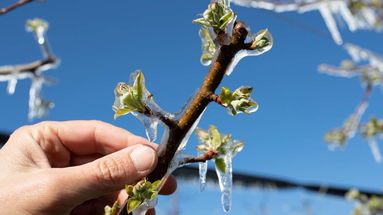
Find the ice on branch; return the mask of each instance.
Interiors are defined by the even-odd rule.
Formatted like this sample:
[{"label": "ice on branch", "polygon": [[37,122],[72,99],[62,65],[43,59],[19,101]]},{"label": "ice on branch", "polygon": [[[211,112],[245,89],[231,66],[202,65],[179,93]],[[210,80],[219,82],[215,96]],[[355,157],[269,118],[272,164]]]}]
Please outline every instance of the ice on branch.
[{"label": "ice on branch", "polygon": [[157,136],[157,126],[159,122],[161,117],[170,117],[170,114],[166,113],[155,103],[153,99],[153,95],[146,89],[145,83],[145,79],[143,73],[139,70],[138,70],[131,74],[130,85],[122,82],[118,83],[114,91],[115,95],[115,101],[112,107],[115,113],[114,117],[115,119],[123,115],[130,113],[136,117],[141,120],[145,127],[147,136],[150,141],[154,141]]},{"label": "ice on branch", "polygon": [[233,93],[226,87],[222,87],[220,95],[221,102],[223,106],[227,107],[228,114],[235,115],[239,113],[243,113],[250,114],[258,110],[258,104],[250,97],[253,89],[252,87],[244,86],[239,87],[241,88],[236,89]]},{"label": "ice on branch", "polygon": [[201,28],[199,32],[199,35],[201,39],[202,45],[202,54],[200,60],[201,64],[205,66],[207,66],[211,64],[216,55],[217,49],[216,45],[215,45],[211,34],[207,28]]},{"label": "ice on branch", "polygon": [[[221,193],[221,201],[224,211],[227,212],[230,210],[231,206],[232,177],[232,160],[235,155],[243,149],[244,143],[238,140],[232,140],[231,135],[229,134],[221,134],[215,126],[210,126],[209,130],[196,129],[195,132],[201,144],[197,146],[198,151],[201,153],[215,152],[216,154],[214,159],[216,170],[217,176],[218,176]],[[200,173],[206,174],[206,170],[205,172],[204,169],[200,169]],[[200,178],[201,179],[207,178],[203,174]]]},{"label": "ice on branch", "polygon": [[26,30],[35,34],[35,37],[42,51],[44,59],[29,64],[8,66],[4,66],[0,67],[0,81],[8,81],[7,93],[14,94],[18,80],[30,78],[32,82],[29,93],[29,111],[28,116],[30,120],[38,117],[42,117],[46,115],[48,109],[53,107],[53,103],[45,100],[42,95],[41,91],[44,84],[49,84],[53,82],[52,80],[44,76],[43,72],[58,67],[59,61],[50,50],[46,34],[48,28],[48,24],[45,20],[37,19],[28,20],[26,24]]},{"label": "ice on branch", "polygon": [[316,10],[319,11],[334,40],[338,44],[342,44],[343,42],[337,26],[346,23],[350,31],[361,29],[381,31],[383,28],[383,6],[381,0],[300,0],[280,1],[270,0],[272,1],[264,0],[233,0],[233,3],[243,6],[251,7],[275,11],[276,12],[283,12],[296,11],[299,13],[303,13]]},{"label": "ice on branch", "polygon": [[330,144],[331,144],[330,147],[341,147],[345,145],[350,138],[354,137],[355,134],[358,128],[360,121],[360,120],[366,109],[368,105],[367,102],[362,102],[358,107],[354,113],[346,120],[341,128],[338,128],[328,132],[325,135],[324,140]]},{"label": "ice on branch", "polygon": [[[339,67],[323,64],[319,66],[318,71],[331,75],[340,77],[344,77],[351,78],[349,77],[359,76],[362,84],[374,86],[383,84],[383,57],[379,56],[368,50],[364,49],[352,44],[345,44],[344,46],[347,51],[350,55],[354,61],[348,60],[343,60]],[[367,64],[358,65],[357,64],[362,62]]]},{"label": "ice on branch", "polygon": [[360,126],[360,131],[363,137],[367,139],[372,153],[374,158],[376,162],[381,162],[382,160],[382,156],[377,142],[376,141],[376,137],[377,137],[382,140],[383,130],[383,119],[382,121],[374,117],[370,119],[370,121]]},{"label": "ice on branch", "polygon": [[[125,189],[129,197],[127,205],[128,214],[137,209],[140,211],[144,210],[138,206],[142,205],[146,200],[154,200],[156,197],[158,193],[159,189],[161,185],[161,181],[159,180],[155,182],[152,183],[144,179],[140,181],[135,185],[126,185]],[[146,210],[150,208],[146,208],[145,211],[146,213]],[[141,213],[137,213],[135,214],[139,214]]]},{"label": "ice on branch", "polygon": [[229,66],[226,72],[226,75],[230,75],[233,71],[234,69],[241,59],[248,56],[257,56],[263,54],[271,49],[273,45],[273,38],[270,32],[266,29],[262,30],[255,34],[250,33],[250,29],[247,25],[248,34],[246,38],[246,43],[250,44],[249,48],[240,50],[235,56]]},{"label": "ice on branch", "polygon": [[357,189],[352,189],[346,193],[346,199],[350,201],[352,201],[356,203],[355,208],[351,215],[382,215],[383,207],[383,198],[381,197],[375,196],[369,197],[365,195],[360,193]]}]

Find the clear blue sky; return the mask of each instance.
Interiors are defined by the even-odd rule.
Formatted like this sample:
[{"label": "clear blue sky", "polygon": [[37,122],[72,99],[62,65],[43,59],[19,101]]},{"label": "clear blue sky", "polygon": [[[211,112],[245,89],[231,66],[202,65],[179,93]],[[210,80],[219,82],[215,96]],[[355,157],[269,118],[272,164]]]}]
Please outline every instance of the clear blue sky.
[{"label": "clear blue sky", "polygon": [[[140,135],[144,135],[142,126],[132,115],[114,120],[111,106],[114,100],[113,89],[118,81],[128,81],[129,73],[137,69],[143,69],[147,82],[147,86],[159,105],[170,112],[176,112],[199,85],[208,68],[199,64],[200,51],[199,26],[191,23],[206,7],[210,0],[178,1],[174,0],[164,1],[77,1],[73,0],[59,1],[48,0],[44,3],[35,2],[0,18],[0,65],[26,63],[40,58],[40,51],[31,34],[24,31],[25,21],[30,18],[40,17],[50,22],[48,36],[54,53],[61,58],[62,64],[58,69],[49,71],[46,75],[57,78],[59,83],[43,88],[45,97],[54,101],[56,105],[46,120],[63,120],[94,119],[101,120],[120,126]],[[352,112],[362,97],[362,89],[357,78],[345,79],[332,77],[317,73],[317,65],[324,63],[338,65],[341,60],[349,57],[345,51],[334,43],[281,20],[265,11],[233,6],[240,20],[246,21],[254,32],[267,27],[276,39],[271,51],[261,56],[245,58],[239,64],[231,76],[225,78],[222,85],[234,88],[244,85],[254,86],[254,97],[260,105],[259,111],[250,116],[244,115],[233,117],[228,115],[225,110],[214,104],[210,105],[200,124],[201,129],[213,123],[224,133],[232,133],[234,137],[244,140],[247,144],[244,150],[234,159],[234,170],[248,173],[261,174],[308,182],[360,187],[381,190],[383,186],[383,166],[375,163],[366,142],[359,137],[353,138],[345,149],[330,152],[322,141],[324,132],[341,125]],[[277,193],[252,190],[237,190],[234,194],[233,214],[254,214],[259,205],[265,204],[271,214],[296,214],[303,200],[308,199],[314,208],[314,214],[347,214],[353,204],[334,198],[324,198],[298,191]],[[19,82],[14,96],[6,95],[6,83],[0,83],[0,130],[11,131],[23,125],[34,123],[27,120],[27,103],[30,80]],[[219,204],[219,194],[212,189],[202,195],[198,193],[198,186],[183,185],[179,188],[182,214],[195,214],[198,209],[195,204],[210,208],[202,214],[223,214]],[[382,35],[365,31],[352,34],[342,28],[343,39],[383,54]],[[317,11],[306,14],[288,13],[284,15],[326,32],[325,25]],[[372,115],[382,117],[383,102],[380,89],[376,89],[363,120],[367,120]],[[193,154],[197,139],[193,136],[189,142],[188,152]],[[164,200],[160,211],[166,211],[168,202]],[[7,0],[0,5],[4,6],[15,1]],[[293,212],[285,210],[291,206]]]}]

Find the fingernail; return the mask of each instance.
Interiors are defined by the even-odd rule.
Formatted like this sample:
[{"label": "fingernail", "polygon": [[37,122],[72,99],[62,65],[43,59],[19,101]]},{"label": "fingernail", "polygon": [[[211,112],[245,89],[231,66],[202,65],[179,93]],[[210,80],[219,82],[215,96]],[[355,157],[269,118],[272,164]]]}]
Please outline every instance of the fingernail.
[{"label": "fingernail", "polygon": [[133,163],[135,167],[138,172],[142,172],[144,171],[151,170],[153,167],[155,160],[156,153],[155,153],[154,149],[151,148],[147,146],[141,145],[137,145],[133,150],[130,155]]}]

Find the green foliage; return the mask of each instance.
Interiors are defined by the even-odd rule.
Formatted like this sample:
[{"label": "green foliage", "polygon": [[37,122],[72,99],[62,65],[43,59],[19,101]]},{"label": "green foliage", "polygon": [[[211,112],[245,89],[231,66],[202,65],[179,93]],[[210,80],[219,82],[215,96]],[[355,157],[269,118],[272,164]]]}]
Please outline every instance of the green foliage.
[{"label": "green foliage", "polygon": [[358,203],[355,208],[351,215],[381,215],[383,210],[383,197],[373,196],[369,198],[365,195],[360,193],[357,189],[353,189],[346,193],[346,198],[351,201],[355,201]]},{"label": "green foliage", "polygon": [[360,129],[363,136],[367,138],[370,138],[377,135],[382,133],[383,131],[383,120],[378,120],[378,119],[374,117],[372,118],[371,118],[369,122],[365,124],[362,125]]},{"label": "green foliage", "polygon": [[151,95],[145,86],[145,79],[143,73],[140,70],[135,78],[133,86],[129,86],[128,84],[121,82],[116,86],[115,91],[115,102],[113,106],[115,113],[114,117],[115,119],[120,116],[125,115],[131,112],[137,112],[142,113],[146,111],[146,105],[151,98]]},{"label": "green foliage", "polygon": [[226,87],[222,87],[220,95],[220,97],[222,105],[228,108],[228,113],[232,115],[235,115],[239,113],[243,113],[250,114],[254,112],[258,109],[258,104],[250,97],[253,89],[254,88],[250,87],[242,86],[234,91],[234,93],[233,93]]},{"label": "green foliage", "polygon": [[216,46],[209,32],[206,28],[201,28],[199,33],[202,41],[202,49],[203,53],[200,60],[201,60],[202,64],[207,65],[210,63],[204,63],[206,62],[210,62],[213,58],[216,51]]},{"label": "green foliage", "polygon": [[222,158],[229,153],[234,155],[242,150],[244,145],[244,142],[237,140],[232,140],[231,134],[221,134],[215,126],[211,125],[208,130],[196,129],[195,132],[197,136],[202,144],[198,145],[197,149],[203,152],[207,152],[212,151],[217,153],[215,157],[215,164],[218,169],[223,172],[226,172],[226,165],[225,160]]},{"label": "green foliage", "polygon": [[211,27],[213,28],[215,32],[221,31],[225,31],[226,26],[230,23],[234,21],[236,19],[236,15],[227,4],[224,0],[219,0],[218,2],[214,2],[208,5],[208,8],[204,11],[203,16],[204,17],[194,20],[193,19],[193,23],[197,23],[202,25],[206,27]]},{"label": "green foliage", "polygon": [[117,215],[118,211],[118,207],[119,203],[118,201],[119,200],[115,201],[112,207],[108,206],[107,205],[104,209],[104,215]]},{"label": "green foliage", "polygon": [[341,146],[345,144],[348,139],[348,138],[347,134],[343,128],[339,128],[341,129],[337,129],[327,132],[324,137],[325,142],[338,144],[339,145]]},{"label": "green foliage", "polygon": [[145,179],[144,179],[140,181],[135,185],[126,185],[125,189],[128,195],[129,195],[128,204],[128,213],[130,213],[136,208],[142,204],[146,199],[151,200],[152,200],[156,197],[158,193],[158,189],[159,189],[161,184],[161,180],[156,181],[153,183],[150,182]]},{"label": "green foliage", "polygon": [[272,41],[269,39],[271,36],[268,30],[269,29],[265,29],[257,33],[257,35],[252,42],[252,45],[249,47],[254,50],[255,49],[261,49],[266,47],[270,45],[271,45]]},{"label": "green foliage", "polygon": [[41,29],[42,30],[47,30],[49,26],[48,22],[45,21],[45,20],[37,18],[33,19],[31,19],[27,21],[26,26],[27,30],[32,31],[37,31]]}]

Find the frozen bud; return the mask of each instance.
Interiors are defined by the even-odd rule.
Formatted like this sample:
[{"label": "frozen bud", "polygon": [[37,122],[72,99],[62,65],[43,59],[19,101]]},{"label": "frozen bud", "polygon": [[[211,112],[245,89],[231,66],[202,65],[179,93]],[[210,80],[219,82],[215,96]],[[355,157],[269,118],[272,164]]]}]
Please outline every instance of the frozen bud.
[{"label": "frozen bud", "polygon": [[345,70],[351,70],[356,68],[356,66],[354,62],[350,60],[343,60],[341,63],[340,67]]},{"label": "frozen bud", "polygon": [[142,113],[146,111],[146,105],[151,98],[152,95],[148,91],[145,86],[145,81],[144,76],[140,70],[135,76],[133,86],[120,82],[115,89],[115,101],[113,107],[114,112],[115,110],[115,118],[127,114],[131,112],[137,112]]},{"label": "frozen bud", "polygon": [[108,206],[107,205],[104,209],[104,215],[117,215],[118,211],[118,207],[119,203],[118,201],[119,200],[115,201],[112,207]]},{"label": "frozen bud", "polygon": [[126,185],[125,189],[129,197],[127,205],[128,205],[128,213],[132,212],[135,209],[139,206],[146,200],[153,200],[157,195],[161,184],[161,180],[159,180],[153,183],[150,182],[145,179],[144,179],[140,181],[135,185]]},{"label": "frozen bud", "polygon": [[355,200],[359,198],[360,194],[359,190],[355,189],[352,189],[348,191],[345,196],[347,198],[345,199],[351,200]]},{"label": "frozen bud", "polygon": [[224,87],[222,87],[220,95],[222,105],[228,108],[228,114],[235,115],[239,113],[245,113],[250,114],[254,112],[258,109],[258,104],[250,97],[253,89],[252,87],[245,86],[241,86],[241,87],[237,89],[232,94],[231,92],[228,88]]},{"label": "frozen bud", "polygon": [[268,28],[257,33],[254,38],[250,47],[250,49],[254,50],[255,49],[264,49],[264,48],[269,46],[272,45],[272,41],[273,41],[272,37],[268,30]]},{"label": "frozen bud", "polygon": [[45,20],[37,18],[33,19],[31,19],[27,21],[26,26],[27,31],[46,31],[48,29],[49,25]]},{"label": "frozen bud", "polygon": [[336,129],[338,130],[333,130],[326,133],[324,138],[325,142],[326,142],[339,145],[344,145],[346,142],[348,138],[346,133],[345,133],[343,129]]}]

